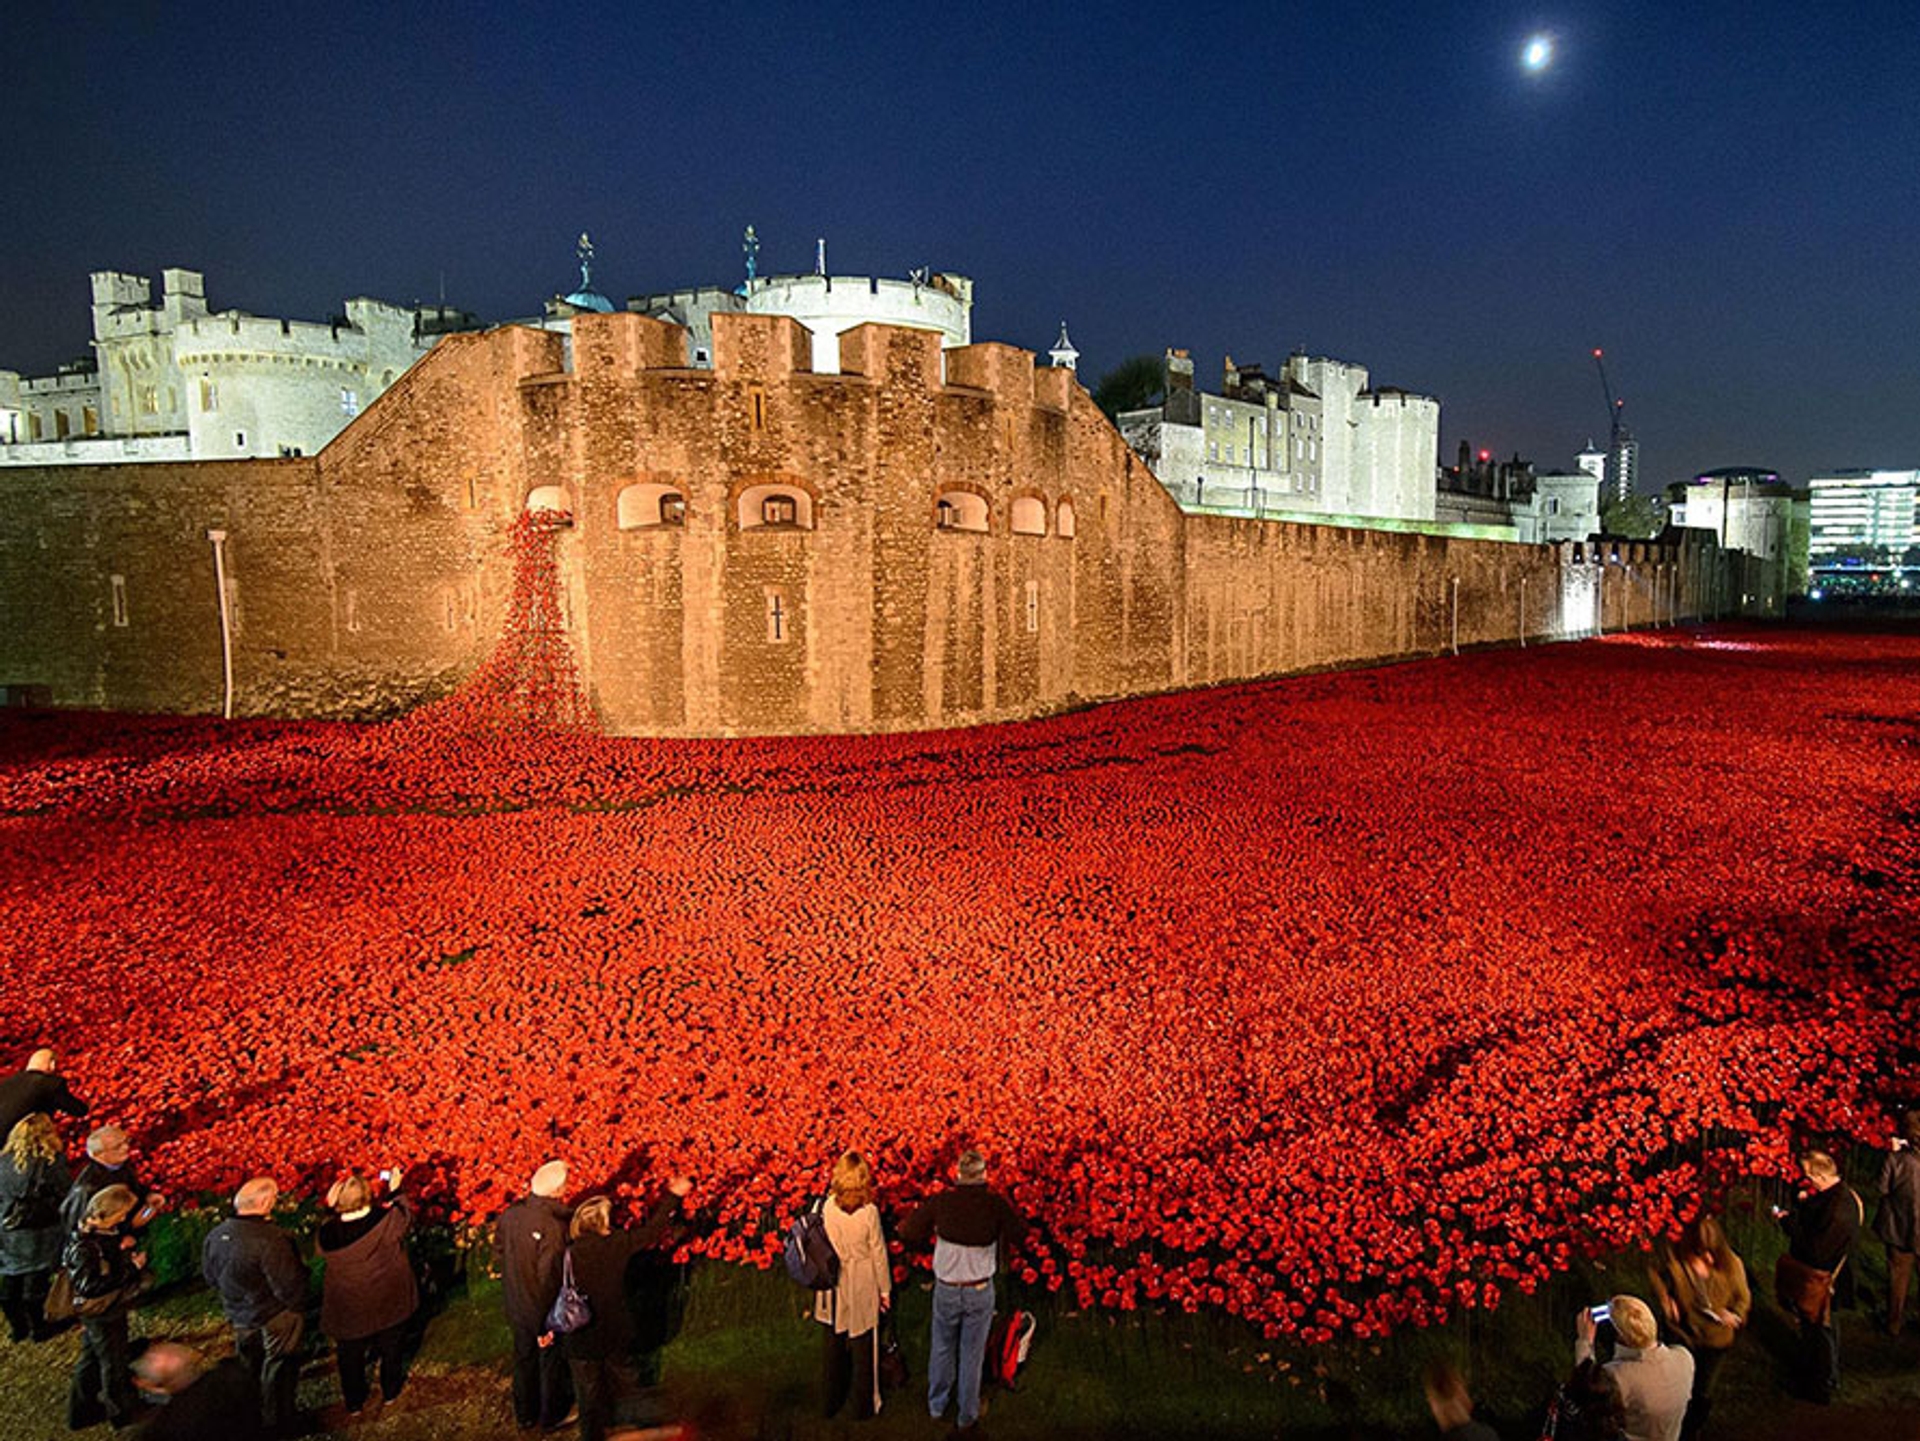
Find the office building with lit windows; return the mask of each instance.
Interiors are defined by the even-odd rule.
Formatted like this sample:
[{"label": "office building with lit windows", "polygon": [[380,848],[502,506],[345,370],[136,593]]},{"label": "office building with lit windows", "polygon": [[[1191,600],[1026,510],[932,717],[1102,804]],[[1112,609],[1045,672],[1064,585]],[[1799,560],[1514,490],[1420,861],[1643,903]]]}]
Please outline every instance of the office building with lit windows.
[{"label": "office building with lit windows", "polygon": [[1810,478],[1810,557],[1815,564],[1846,561],[1920,565],[1920,470],[1859,470],[1838,471]]}]

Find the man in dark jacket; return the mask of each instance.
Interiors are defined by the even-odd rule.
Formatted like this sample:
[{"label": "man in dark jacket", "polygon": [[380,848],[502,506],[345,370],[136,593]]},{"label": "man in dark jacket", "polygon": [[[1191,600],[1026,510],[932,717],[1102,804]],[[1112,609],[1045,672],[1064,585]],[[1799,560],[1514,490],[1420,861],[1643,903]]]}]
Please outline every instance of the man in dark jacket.
[{"label": "man in dark jacket", "polygon": [[110,1185],[121,1185],[132,1191],[140,1204],[132,1222],[136,1229],[144,1227],[165,1204],[165,1196],[141,1182],[131,1159],[131,1149],[127,1133],[117,1125],[107,1124],[95,1129],[86,1140],[87,1162],[74,1177],[61,1209],[65,1231],[69,1234],[76,1231],[94,1194]]},{"label": "man in dark jacket", "polygon": [[269,1433],[292,1433],[298,1420],[295,1399],[307,1300],[307,1271],[287,1234],[271,1222],[271,1214],[279,1194],[277,1183],[264,1176],[247,1181],[235,1196],[235,1216],[211,1231],[203,1248],[203,1277],[220,1297],[225,1314],[234,1329],[237,1352],[259,1382],[262,1400],[262,1419]]},{"label": "man in dark jacket", "polygon": [[562,1350],[547,1327],[547,1316],[559,1291],[571,1212],[562,1200],[567,1182],[566,1163],[552,1160],[535,1171],[528,1196],[507,1207],[495,1224],[495,1261],[503,1279],[502,1295],[514,1347],[513,1392],[515,1416],[519,1425],[555,1428],[566,1423],[571,1390]]},{"label": "man in dark jacket", "polygon": [[1028,1223],[1004,1197],[986,1186],[987,1163],[977,1150],[963,1152],[956,1167],[956,1183],[923,1202],[898,1229],[900,1240],[916,1247],[934,1238],[934,1290],[928,1400],[930,1415],[939,1420],[957,1390],[959,1431],[965,1433],[978,1422],[983,1361],[994,1310],[994,1278],[1006,1248],[1023,1240]]},{"label": "man in dark jacket", "polygon": [[229,1358],[209,1367],[199,1353],[187,1346],[165,1341],[149,1344],[132,1366],[138,1388],[152,1404],[137,1434],[148,1441],[203,1441],[216,1437],[223,1441],[256,1441],[261,1436],[259,1391],[252,1375],[237,1358]]},{"label": "man in dark jacket", "polygon": [[[1834,1275],[1844,1266],[1865,1214],[1862,1201],[1843,1181],[1830,1154],[1818,1150],[1805,1152],[1797,1160],[1809,1188],[1801,1194],[1790,1212],[1774,1208],[1789,1241],[1789,1255],[1809,1268]],[[1830,1402],[1839,1382],[1838,1340],[1829,1295],[1826,1309],[1817,1321],[1799,1317],[1804,1385],[1810,1399],[1823,1403]]]},{"label": "man in dark jacket", "polygon": [[88,1113],[87,1104],[74,1096],[65,1078],[57,1074],[57,1060],[54,1050],[42,1048],[32,1053],[23,1070],[0,1080],[0,1145],[4,1143],[20,1119],[32,1113],[62,1113],[82,1117]]}]

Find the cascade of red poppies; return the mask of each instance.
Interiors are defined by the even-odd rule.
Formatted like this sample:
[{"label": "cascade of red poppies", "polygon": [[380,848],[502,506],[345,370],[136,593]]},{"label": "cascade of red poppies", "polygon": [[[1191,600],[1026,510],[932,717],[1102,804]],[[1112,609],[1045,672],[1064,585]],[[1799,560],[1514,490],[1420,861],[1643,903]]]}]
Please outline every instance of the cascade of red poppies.
[{"label": "cascade of red poppies", "polygon": [[420,719],[453,729],[493,733],[597,730],[597,722],[582,685],[567,626],[558,558],[559,535],[571,522],[566,513],[532,509],[518,517],[509,534],[508,551],[513,563],[513,588],[501,636],[491,655],[456,693],[419,713]]},{"label": "cascade of red poppies", "polygon": [[[290,1188],[319,1195],[343,1167],[410,1162],[409,1187],[430,1210],[484,1223],[558,1155],[582,1187],[646,1203],[675,1171],[692,1177],[690,1254],[774,1266],[786,1223],[849,1145],[870,1156],[896,1217],[948,1175],[960,1145],[978,1145],[1037,1230],[1009,1271],[1085,1306],[1217,1310],[1307,1342],[1434,1323],[1532,1291],[1579,1256],[1665,1234],[1739,1176],[1790,1177],[1797,1144],[1884,1148],[1894,1110],[1920,1093],[1920,821],[1912,789],[1920,635],[1738,626],[1518,650],[1139,700],[1035,722],[932,734],[685,740],[0,710],[0,1058],[54,1043],[77,1091],[140,1138],[143,1168],[174,1194],[226,1193],[268,1160]],[[511,630],[560,640],[553,533],[531,533]],[[502,716],[519,652],[503,640],[497,686],[470,686],[445,709]]]}]

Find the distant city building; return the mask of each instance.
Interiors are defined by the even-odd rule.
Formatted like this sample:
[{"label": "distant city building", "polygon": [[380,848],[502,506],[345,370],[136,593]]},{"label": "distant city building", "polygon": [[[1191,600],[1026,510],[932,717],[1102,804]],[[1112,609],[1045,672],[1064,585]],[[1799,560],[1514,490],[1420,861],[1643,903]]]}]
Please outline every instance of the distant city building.
[{"label": "distant city building", "polygon": [[1630,431],[1622,426],[1611,440],[1606,458],[1607,476],[1607,493],[1617,501],[1625,501],[1636,493],[1639,477],[1639,444]]},{"label": "distant city building", "polygon": [[1369,388],[1367,370],[1354,363],[1296,353],[1277,378],[1226,357],[1220,393],[1195,391],[1191,355],[1183,349],[1166,351],[1163,399],[1159,407],[1120,413],[1117,419],[1122,435],[1182,507],[1307,513],[1358,518],[1433,522],[1439,401],[1392,387]]},{"label": "distant city building", "polygon": [[154,302],[149,278],[112,271],[91,275],[93,357],[65,365],[52,377],[25,378],[0,370],[0,464],[43,464],[286,456],[316,452],[401,375],[443,334],[475,325],[472,316],[446,308],[406,308],[363,297],[345,301],[344,314],[323,323],[264,318],[238,311],[210,312],[200,272],[171,267],[163,272],[161,298]]},{"label": "distant city building", "polygon": [[1920,470],[1858,470],[1839,470],[1809,479],[1810,519],[1810,558],[1815,565],[1847,561],[1920,565]]}]

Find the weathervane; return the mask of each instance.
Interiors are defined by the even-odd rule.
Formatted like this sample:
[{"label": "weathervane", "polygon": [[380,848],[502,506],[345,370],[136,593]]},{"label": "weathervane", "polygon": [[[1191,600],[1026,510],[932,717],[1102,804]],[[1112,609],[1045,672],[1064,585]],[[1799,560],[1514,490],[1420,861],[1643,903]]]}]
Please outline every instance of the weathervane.
[{"label": "weathervane", "polygon": [[581,288],[583,292],[591,290],[591,278],[590,271],[595,252],[588,234],[583,231],[578,240],[577,253],[581,268]]},{"label": "weathervane", "polygon": [[920,267],[910,270],[910,279],[916,292],[927,283],[930,267]]},{"label": "weathervane", "polygon": [[746,277],[750,286],[757,274],[757,257],[760,246],[754,226],[750,224],[745,229],[742,249],[746,259]]}]

